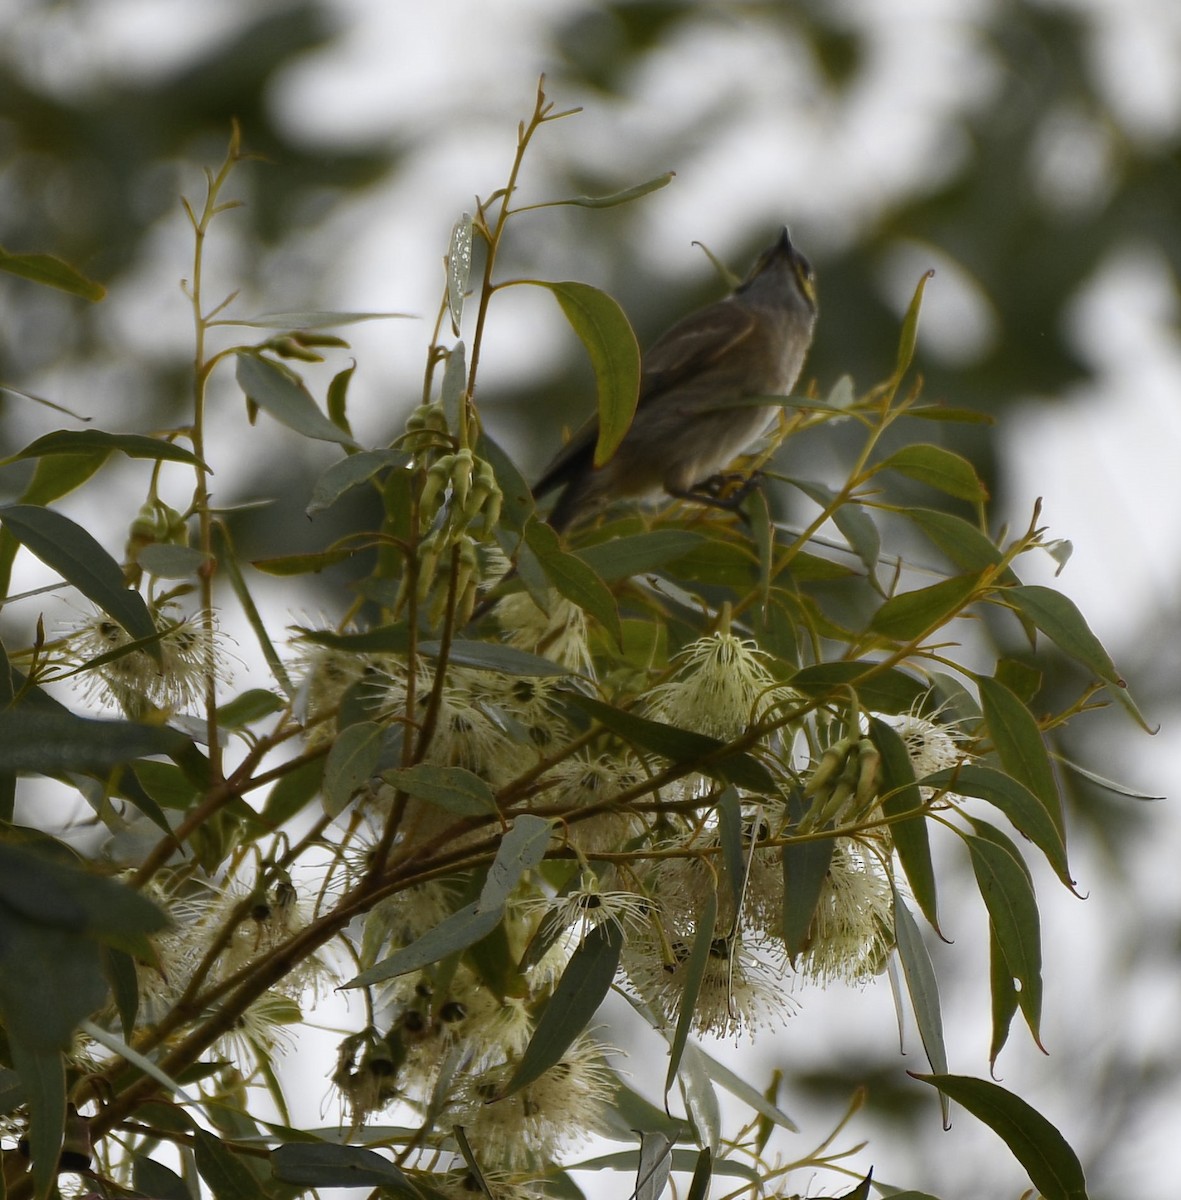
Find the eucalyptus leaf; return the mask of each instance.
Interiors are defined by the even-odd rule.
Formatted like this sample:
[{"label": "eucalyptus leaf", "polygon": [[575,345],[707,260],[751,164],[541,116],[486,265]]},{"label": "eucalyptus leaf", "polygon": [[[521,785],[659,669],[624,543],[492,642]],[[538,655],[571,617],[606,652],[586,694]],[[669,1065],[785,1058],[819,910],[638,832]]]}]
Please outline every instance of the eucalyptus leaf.
[{"label": "eucalyptus leaf", "polygon": [[914,1078],[931,1085],[970,1112],[1000,1136],[1028,1174],[1031,1181],[1045,1200],[1087,1200],[1085,1177],[1077,1156],[1056,1128],[1030,1105],[1002,1087],[989,1081],[964,1076],[943,1074],[925,1075],[915,1073]]},{"label": "eucalyptus leaf", "polygon": [[[145,601],[139,593],[127,587],[120,566],[87,530],[61,514],[41,506],[20,504],[0,507],[0,520],[8,532],[45,563],[91,600],[137,640],[155,637],[157,631]],[[158,662],[162,659],[158,644],[153,642],[145,648]]]},{"label": "eucalyptus leaf", "polygon": [[358,443],[327,417],[316,404],[297,375],[273,361],[245,351],[238,355],[236,378],[245,395],[255,404],[287,427],[308,438],[336,443],[360,450]]}]

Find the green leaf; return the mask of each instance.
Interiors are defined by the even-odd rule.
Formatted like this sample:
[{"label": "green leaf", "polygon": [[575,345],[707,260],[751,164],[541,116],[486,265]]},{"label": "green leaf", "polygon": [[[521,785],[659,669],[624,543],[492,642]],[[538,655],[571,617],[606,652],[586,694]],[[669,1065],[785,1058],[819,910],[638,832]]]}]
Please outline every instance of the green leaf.
[{"label": "green leaf", "polygon": [[362,632],[342,634],[329,630],[319,630],[298,626],[294,627],[301,641],[356,654],[380,653],[403,654],[409,649],[410,641],[407,624],[400,624],[383,626]]},{"label": "green leaf", "polygon": [[456,767],[442,767],[421,763],[406,769],[390,769],[382,772],[382,778],[399,789],[448,811],[467,816],[485,816],[497,812],[495,794],[487,782],[467,769]]},{"label": "green leaf", "polygon": [[460,428],[463,404],[467,388],[467,374],[466,351],[463,341],[458,339],[446,353],[442,379],[440,386],[440,399],[448,427],[452,429]]},{"label": "green leaf", "polygon": [[883,670],[877,662],[835,661],[822,663],[803,668],[790,678],[792,687],[810,697],[823,701],[847,694],[846,689],[853,689],[861,705],[874,711],[893,714],[912,711],[928,690],[926,685],[915,678],[893,668]]},{"label": "green leaf", "polygon": [[586,563],[604,581],[614,581],[653,571],[687,554],[705,542],[703,535],[687,530],[659,529],[640,534],[616,537],[600,544],[580,548],[575,555]]},{"label": "green leaf", "polygon": [[0,247],[0,271],[4,271],[33,282],[59,289],[93,302],[101,301],[106,296],[106,289],[101,285],[89,279],[62,260],[47,254],[20,254],[12,253]]},{"label": "green leaf", "polygon": [[137,1155],[133,1157],[132,1174],[132,1183],[136,1191],[155,1200],[195,1200],[185,1182],[181,1177],[169,1168],[146,1156]]},{"label": "green leaf", "polygon": [[904,317],[900,334],[899,345],[895,369],[892,381],[896,387],[904,376],[912,360],[917,338],[917,329],[923,294],[927,283],[934,275],[934,270],[927,270],[920,278],[911,302]]},{"label": "green leaf", "polygon": [[332,506],[340,497],[353,488],[370,480],[381,471],[404,466],[409,460],[409,456],[399,451],[381,449],[360,451],[335,463],[324,472],[315,483],[310,501],[305,511],[309,517]]},{"label": "green leaf", "polygon": [[298,377],[286,368],[268,359],[249,353],[239,353],[236,371],[237,381],[248,399],[287,427],[307,438],[332,442],[359,449],[358,443],[329,419],[319,408]]},{"label": "green leaf", "polygon": [[124,1041],[90,1020],[83,1020],[79,1026],[88,1036],[155,1080],[189,1104],[197,1103],[193,1096],[185,1092],[182,1086],[169,1076],[154,1062],[127,1045]]},{"label": "green leaf", "polygon": [[473,224],[471,214],[464,212],[453,226],[446,260],[447,276],[447,301],[453,334],[459,336],[465,298],[468,289],[472,257]]},{"label": "green leaf", "polygon": [[745,1105],[777,1125],[791,1132],[798,1133],[800,1128],[780,1109],[755,1088],[701,1048],[697,1047],[698,1056],[706,1073],[713,1082],[741,1101]]},{"label": "green leaf", "polygon": [[986,766],[969,763],[956,768],[941,770],[919,781],[923,787],[931,787],[985,800],[1001,810],[1018,830],[1042,850],[1054,871],[1067,886],[1072,886],[1064,843],[1059,829],[1043,805],[1026,786],[1006,773]]},{"label": "green leaf", "polygon": [[1033,715],[1017,696],[1003,684],[985,675],[977,680],[984,718],[995,749],[1007,773],[1024,785],[1038,800],[1056,829],[1059,840],[1065,842],[1065,825],[1057,785],[1040,729]]},{"label": "green leaf", "polygon": [[571,957],[553,993],[542,1010],[531,1038],[513,1075],[501,1095],[509,1095],[533,1082],[561,1060],[566,1051],[586,1029],[610,989],[617,970],[623,945],[623,930],[617,921],[607,919],[591,930]]},{"label": "green leaf", "polygon": [[314,759],[291,770],[278,780],[268,796],[259,819],[268,829],[276,829],[304,809],[321,790],[325,763],[323,759]]},{"label": "green leaf", "polygon": [[587,349],[596,377],[598,392],[598,436],[594,456],[594,466],[601,466],[612,457],[630,427],[638,400],[640,376],[640,351],[634,334],[625,314],[616,301],[600,290],[580,282],[550,282],[531,280],[525,282],[547,288],[556,298],[568,321]]},{"label": "green leaf", "polygon": [[[793,962],[808,946],[812,925],[831,861],[835,843],[831,837],[785,843],[782,849],[782,863],[784,886],[782,931],[786,950]],[[793,792],[790,802],[794,821],[798,822],[802,809],[798,793]]]},{"label": "green leaf", "polygon": [[684,1048],[678,1078],[683,1101],[696,1130],[699,1143],[716,1155],[721,1139],[721,1116],[718,1098],[705,1063],[705,1055],[695,1043],[687,1042]]},{"label": "green leaf", "polygon": [[501,921],[508,896],[524,873],[539,864],[548,846],[551,834],[551,823],[530,815],[517,816],[503,838],[479,898],[449,916],[415,941],[342,985],[345,989],[366,986],[418,969],[470,947],[493,931]]},{"label": "green leaf", "polygon": [[219,707],[217,711],[219,727],[231,730],[241,729],[283,710],[285,706],[283,700],[272,692],[259,688],[252,688]]},{"label": "green leaf", "polygon": [[211,324],[291,331],[312,330],[375,320],[398,319],[414,319],[412,314],[393,312],[359,312],[324,310],[299,311],[265,313],[251,318],[235,319],[224,318],[217,320]]},{"label": "green leaf", "polygon": [[677,1077],[684,1055],[696,1010],[697,1003],[713,949],[718,909],[717,894],[710,890],[705,896],[696,917],[694,937],[684,971],[684,983],[678,1005],[677,1022],[670,1043],[669,1061],[664,1084],[666,1103],[668,1093]]},{"label": "green leaf", "polygon": [[883,793],[893,793],[881,803],[886,816],[893,818],[890,828],[895,846],[915,898],[924,915],[934,928],[938,930],[936,884],[925,817],[918,815],[905,819],[897,819],[908,813],[919,813],[922,808],[922,797],[916,784],[912,765],[901,737],[892,727],[875,718],[870,720],[870,737],[880,754]]},{"label": "green leaf", "polygon": [[548,525],[533,519],[527,523],[524,531],[526,543],[536,556],[550,584],[563,596],[598,620],[618,644],[622,638],[618,609],[613,595],[591,567],[580,558],[562,549],[557,533]]},{"label": "green leaf", "polygon": [[880,606],[870,622],[870,629],[895,641],[906,642],[917,639],[939,628],[957,616],[968,603],[979,585],[979,576],[969,575],[950,578],[924,588],[894,595]]},{"label": "green leaf", "polygon": [[354,361],[349,367],[337,373],[330,382],[326,397],[327,414],[332,423],[351,436],[351,429],[347,414],[347,406],[348,388],[356,369],[356,365]]},{"label": "green leaf", "polygon": [[[522,677],[554,677],[572,674],[571,670],[549,659],[501,644],[457,639],[451,643],[448,661],[454,665],[490,671],[500,674]],[[442,650],[441,642],[427,641],[418,645],[419,653],[426,657],[435,659]]]},{"label": "green leaf", "polygon": [[877,470],[889,469],[955,497],[975,503],[988,500],[988,493],[971,463],[956,453],[931,444],[918,444],[904,447],[878,465]]},{"label": "green leaf", "polygon": [[324,773],[323,788],[324,809],[327,814],[334,817],[340,814],[360,789],[366,785],[376,772],[385,730],[381,725],[370,721],[359,721],[346,727],[338,735],[328,755]]},{"label": "green leaf", "polygon": [[[922,531],[937,548],[956,566],[966,572],[981,572],[1002,562],[1002,552],[980,529],[959,517],[936,510],[908,507],[902,513]],[[1019,584],[1019,580],[1010,568],[1006,568],[996,578],[1007,585]]]},{"label": "green leaf", "polygon": [[24,704],[0,712],[0,760],[9,771],[57,775],[73,772],[104,774],[136,758],[178,753],[191,743],[186,736],[171,728],[119,720],[107,720],[79,717],[67,711]]},{"label": "green leaf", "polygon": [[603,196],[580,196],[559,200],[546,202],[538,207],[552,207],[568,205],[590,208],[607,208],[626,203],[665,187],[675,176],[675,171],[669,171],[643,183]]},{"label": "green leaf", "polygon": [[272,676],[288,697],[294,697],[295,689],[287,673],[285,665],[275,649],[240,570],[236,552],[228,530],[222,521],[215,521],[213,527],[213,535],[218,566],[228,578],[259,645]]},{"label": "green leaf", "polygon": [[[90,455],[52,455],[37,460],[33,477],[19,499],[22,503],[41,506],[46,505],[81,486],[101,467],[108,457],[108,451],[99,451]],[[19,544],[11,532],[0,527],[0,595],[8,592],[12,566]]]},{"label": "green leaf", "polygon": [[20,1077],[29,1115],[29,1144],[36,1200],[46,1200],[55,1186],[67,1115],[65,1069],[61,1053],[55,1050],[38,1048],[28,1044],[8,1025],[12,1062]]},{"label": "green leaf", "polygon": [[1044,1117],[1023,1100],[995,1083],[970,1077],[942,1074],[928,1075],[914,1074],[914,1078],[932,1085],[970,1112],[1000,1136],[1028,1174],[1031,1181],[1046,1200],[1087,1200],[1085,1178],[1078,1158],[1057,1129]]},{"label": "green leaf", "polygon": [[979,889],[989,914],[990,922],[1012,979],[1016,981],[1018,1003],[1036,1043],[1041,1047],[1040,1024],[1042,998],[1040,920],[1031,878],[1016,846],[996,828],[982,821],[971,819],[978,836],[965,836]]},{"label": "green leaf", "polygon": [[271,1153],[270,1159],[275,1176],[281,1181],[306,1188],[335,1187],[361,1187],[387,1189],[415,1200],[420,1200],[420,1195],[403,1174],[389,1159],[372,1150],[361,1147],[326,1143],[299,1142],[277,1146]]},{"label": "green leaf", "polygon": [[[931,960],[916,921],[891,883],[895,921],[895,940],[921,1040],[932,1070],[938,1073],[947,1073],[947,1061],[937,980]],[[947,1119],[948,1111],[946,1101],[941,1101],[944,1123]]]},{"label": "green leaf", "polygon": [[712,1154],[708,1148],[703,1148],[699,1153],[697,1161],[687,1194],[686,1200],[707,1200],[712,1174]]},{"label": "green leaf", "polygon": [[335,545],[323,551],[280,556],[264,559],[252,560],[251,565],[262,573],[274,576],[285,577],[316,573],[351,559],[359,552],[358,546],[351,544]]},{"label": "green leaf", "polygon": [[630,1200],[660,1200],[667,1184],[671,1168],[671,1154],[672,1144],[663,1133],[641,1132],[640,1137],[641,1141],[635,1186]]},{"label": "green leaf", "polygon": [[516,533],[522,530],[535,508],[530,486],[520,471],[500,446],[483,431],[478,442],[477,454],[491,464],[501,490],[503,503],[501,524],[505,529]]},{"label": "green leaf", "polygon": [[823,509],[832,508],[831,518],[867,571],[872,575],[880,558],[881,540],[876,524],[863,507],[847,499],[835,507],[836,493],[822,484],[792,478],[792,483]]},{"label": "green leaf", "polygon": [[195,466],[202,465],[193,452],[165,439],[133,434],[117,434],[89,429],[85,430],[60,430],[41,436],[17,453],[1,461],[0,466],[22,459],[37,458],[53,455],[100,455],[105,458],[111,451],[118,451],[132,458],[151,459],[177,462]]},{"label": "green leaf", "polygon": [[[127,587],[121,568],[89,532],[59,513],[39,506],[18,504],[0,508],[0,518],[9,533],[46,564],[91,600],[137,640],[155,637],[157,631],[143,596]],[[144,648],[158,661],[162,661],[159,644],[154,642]]]},{"label": "green leaf", "polygon": [[1011,599],[1018,611],[1054,642],[1063,652],[1092,671],[1107,684],[1111,692],[1143,728],[1149,728],[1128,692],[1126,683],[1119,675],[1112,660],[1073,602],[1056,590],[1043,586],[1025,585],[1008,589],[1001,594],[1006,599]]},{"label": "green leaf", "polygon": [[734,913],[740,912],[746,885],[748,868],[748,856],[744,844],[743,822],[740,799],[737,790],[732,786],[727,786],[715,804],[722,855],[724,885],[728,890]]},{"label": "green leaf", "polygon": [[259,1185],[259,1181],[238,1155],[231,1152],[219,1137],[201,1128],[194,1128],[196,1168],[212,1192],[216,1200],[260,1200],[260,1195],[265,1195]]},{"label": "green leaf", "polygon": [[577,692],[567,692],[566,697],[570,703],[588,713],[606,727],[631,742],[680,764],[691,764],[706,773],[715,774],[727,782],[751,791],[772,793],[775,789],[774,779],[764,765],[748,754],[726,751],[726,744],[717,739],[638,716]]},{"label": "green leaf", "polygon": [[1018,1010],[1017,990],[994,926],[990,922],[989,931],[989,966],[992,1032],[989,1053],[990,1068],[995,1069],[997,1059],[1008,1039],[1013,1017]]},{"label": "green leaf", "polygon": [[48,929],[88,935],[149,960],[153,955],[143,936],[166,928],[169,919],[152,902],[127,886],[49,857],[47,852],[17,845],[0,843],[0,903],[8,906],[12,913]]}]

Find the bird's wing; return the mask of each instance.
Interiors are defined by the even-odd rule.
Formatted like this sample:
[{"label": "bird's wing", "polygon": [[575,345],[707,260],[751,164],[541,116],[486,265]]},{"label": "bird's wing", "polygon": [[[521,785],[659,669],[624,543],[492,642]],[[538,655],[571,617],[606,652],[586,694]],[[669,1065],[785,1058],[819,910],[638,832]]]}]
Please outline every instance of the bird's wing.
[{"label": "bird's wing", "polygon": [[[643,359],[638,405],[647,405],[685,380],[706,371],[719,359],[752,334],[756,326],[755,318],[742,308],[726,301],[720,301],[690,315],[675,325],[653,344]],[[577,430],[545,469],[534,486],[533,496],[541,498],[590,466],[599,432],[597,414]]]},{"label": "bird's wing", "polygon": [[658,396],[674,388],[686,379],[704,373],[753,333],[757,324],[755,317],[748,311],[728,301],[720,301],[690,315],[675,325],[652,346],[644,357],[639,403],[646,404]]},{"label": "bird's wing", "polygon": [[598,419],[596,415],[588,419],[570,438],[554,457],[533,486],[533,496],[539,499],[567,482],[591,464],[599,429]]}]

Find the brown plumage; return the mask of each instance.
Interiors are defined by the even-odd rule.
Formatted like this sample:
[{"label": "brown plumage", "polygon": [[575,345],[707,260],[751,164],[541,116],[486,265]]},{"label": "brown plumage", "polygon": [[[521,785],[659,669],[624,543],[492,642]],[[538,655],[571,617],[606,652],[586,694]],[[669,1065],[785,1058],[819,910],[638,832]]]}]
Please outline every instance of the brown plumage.
[{"label": "brown plumage", "polygon": [[786,395],[795,383],[810,344],[816,311],[812,267],[794,247],[785,228],[778,240],[761,255],[749,275],[730,296],[685,317],[661,337],[644,356],[635,420],[612,458],[599,469],[592,464],[599,423],[592,418],[555,457],[533,488],[535,498],[564,487],[548,519],[559,530],[589,517],[616,500],[650,496],[660,492],[709,504],[721,503],[707,489],[708,482],[763,434],[774,415],[769,408],[736,404],[745,398]]}]

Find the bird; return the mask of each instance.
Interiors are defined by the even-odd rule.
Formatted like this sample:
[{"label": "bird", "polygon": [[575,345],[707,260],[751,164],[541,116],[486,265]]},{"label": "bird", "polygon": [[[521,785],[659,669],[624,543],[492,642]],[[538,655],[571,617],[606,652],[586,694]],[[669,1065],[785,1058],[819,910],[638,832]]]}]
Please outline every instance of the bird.
[{"label": "bird", "polygon": [[686,316],[661,336],[642,358],[638,399],[633,422],[612,457],[596,468],[593,457],[599,431],[597,417],[587,422],[554,457],[532,488],[535,500],[562,489],[546,520],[559,533],[590,518],[617,500],[649,498],[657,494],[733,509],[746,493],[725,497],[722,470],[761,437],[774,418],[773,409],[742,401],[789,394],[799,375],[811,343],[817,310],[815,279],[809,260],[793,245],[786,226],[730,295]]}]

